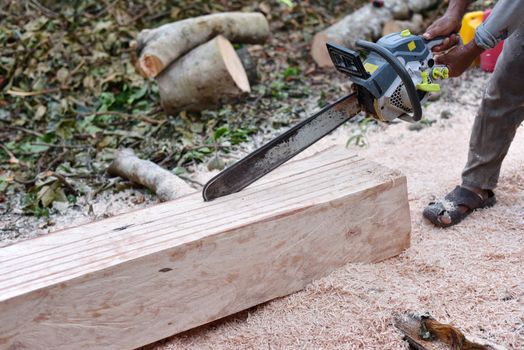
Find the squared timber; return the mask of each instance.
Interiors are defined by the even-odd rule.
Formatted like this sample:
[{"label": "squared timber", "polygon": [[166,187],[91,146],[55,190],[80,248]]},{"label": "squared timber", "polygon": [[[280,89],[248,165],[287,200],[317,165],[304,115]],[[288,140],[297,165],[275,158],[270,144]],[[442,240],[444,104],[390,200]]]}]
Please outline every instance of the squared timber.
[{"label": "squared timber", "polygon": [[301,289],[311,282],[350,262],[375,262],[397,255],[409,246],[411,229],[405,177],[396,172],[348,153],[346,149],[332,148],[308,158],[288,163],[241,192],[206,203],[202,201],[200,193],[89,224],[57,232],[0,249],[0,349],[133,349]]}]

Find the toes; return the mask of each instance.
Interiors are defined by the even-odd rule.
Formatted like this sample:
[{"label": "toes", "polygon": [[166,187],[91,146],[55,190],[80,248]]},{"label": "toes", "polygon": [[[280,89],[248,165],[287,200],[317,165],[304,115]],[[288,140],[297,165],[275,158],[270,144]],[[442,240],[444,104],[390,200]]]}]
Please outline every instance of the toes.
[{"label": "toes", "polygon": [[443,211],[438,217],[439,222],[444,225],[450,225],[452,221],[451,217],[448,211]]}]

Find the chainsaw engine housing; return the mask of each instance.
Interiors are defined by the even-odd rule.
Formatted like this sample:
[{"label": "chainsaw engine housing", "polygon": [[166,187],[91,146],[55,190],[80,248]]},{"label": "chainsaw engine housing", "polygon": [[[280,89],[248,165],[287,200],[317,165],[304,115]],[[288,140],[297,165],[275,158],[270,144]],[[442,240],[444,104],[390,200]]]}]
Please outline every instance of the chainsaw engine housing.
[{"label": "chainsaw engine housing", "polygon": [[376,44],[363,41],[357,41],[357,45],[370,51],[363,63],[358,53],[338,45],[328,44],[328,48],[332,61],[338,70],[348,75],[350,80],[354,83],[359,95],[359,99],[363,107],[377,119],[386,122],[399,118],[409,121],[419,120],[421,116],[420,104],[426,99],[429,91],[439,91],[439,86],[434,81],[433,70],[448,69],[443,67],[436,67],[431,50],[432,47],[441,43],[441,39],[428,42],[420,36],[413,35],[407,31],[393,33],[383,37]]}]

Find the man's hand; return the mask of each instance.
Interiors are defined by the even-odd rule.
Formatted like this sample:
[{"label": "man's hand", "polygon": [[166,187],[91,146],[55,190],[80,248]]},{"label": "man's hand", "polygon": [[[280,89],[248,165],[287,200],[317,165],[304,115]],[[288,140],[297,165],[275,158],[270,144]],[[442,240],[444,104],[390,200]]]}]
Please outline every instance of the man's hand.
[{"label": "man's hand", "polygon": [[450,50],[450,51],[435,57],[437,64],[446,65],[449,69],[449,77],[457,77],[461,75],[473,62],[478,56],[482,53],[483,49],[477,46],[474,40],[466,45],[460,44]]},{"label": "man's hand", "polygon": [[426,31],[423,36],[426,40],[430,40],[440,36],[444,36],[447,37],[442,44],[434,47],[433,50],[435,52],[440,52],[445,51],[458,44],[460,41],[459,35],[457,34],[461,27],[461,16],[451,13],[446,12],[446,14],[442,17],[433,23]]}]

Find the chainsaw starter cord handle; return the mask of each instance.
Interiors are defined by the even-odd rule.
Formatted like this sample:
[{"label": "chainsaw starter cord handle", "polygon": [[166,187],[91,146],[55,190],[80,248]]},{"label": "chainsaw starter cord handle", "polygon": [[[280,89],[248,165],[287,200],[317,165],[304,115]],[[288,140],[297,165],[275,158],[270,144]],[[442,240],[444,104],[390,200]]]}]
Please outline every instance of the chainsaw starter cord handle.
[{"label": "chainsaw starter cord handle", "polygon": [[362,48],[376,53],[386,60],[393,68],[404,84],[413,109],[413,121],[419,121],[422,117],[422,110],[419,98],[419,96],[414,83],[405,67],[402,64],[389,50],[375,43],[363,40],[357,40],[356,45]]}]

